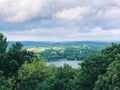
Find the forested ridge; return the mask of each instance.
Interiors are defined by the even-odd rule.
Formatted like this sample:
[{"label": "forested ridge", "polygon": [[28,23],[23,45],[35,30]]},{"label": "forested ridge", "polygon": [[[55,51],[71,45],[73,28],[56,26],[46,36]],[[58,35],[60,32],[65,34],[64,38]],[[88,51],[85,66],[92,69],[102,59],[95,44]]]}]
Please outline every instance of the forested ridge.
[{"label": "forested ridge", "polygon": [[[92,41],[75,41],[69,42],[71,41],[67,42],[68,41],[64,42],[49,42],[45,41],[47,42],[43,41],[45,42],[35,41],[23,41],[19,42],[22,43],[27,50],[30,51],[34,52],[38,57],[42,58],[47,61],[56,61],[64,59],[65,60],[79,60],[79,61],[83,60],[87,57],[92,54],[96,54],[100,53],[100,50],[105,47],[110,45],[112,43],[108,42]],[[15,41],[10,41],[8,45],[8,48],[12,46],[14,43],[15,45]]]},{"label": "forested ridge", "polygon": [[7,48],[9,42],[8,42],[6,37],[1,33],[0,34],[0,90],[120,90],[120,44],[117,44],[113,43],[109,46],[101,50],[101,52],[97,54],[91,55],[82,63],[79,65],[80,67],[76,69],[66,64],[62,67],[57,67],[53,65],[47,66],[45,61],[36,57],[33,52],[27,51],[21,43],[17,42],[11,46],[12,47]]},{"label": "forested ridge", "polygon": [[[97,42],[93,41],[75,41],[77,42],[20,42],[24,44],[28,51],[31,51],[38,55],[39,57],[45,59],[47,61],[56,61],[64,59],[65,60],[79,60],[79,61],[83,60],[87,57],[92,54],[96,54],[100,53],[100,50],[105,47],[110,45],[112,43],[108,42],[101,42],[95,41]],[[35,43],[37,44],[35,45],[34,43]]]},{"label": "forested ridge", "polygon": [[40,57],[48,61],[53,61],[62,59],[71,60],[78,60],[82,61],[83,60],[88,56],[92,54],[95,54],[100,52],[101,51],[96,48],[92,48],[87,46],[83,46],[79,47],[75,48],[77,47],[71,47],[63,48],[56,50],[52,49],[48,49],[39,53],[36,54],[39,54]]}]

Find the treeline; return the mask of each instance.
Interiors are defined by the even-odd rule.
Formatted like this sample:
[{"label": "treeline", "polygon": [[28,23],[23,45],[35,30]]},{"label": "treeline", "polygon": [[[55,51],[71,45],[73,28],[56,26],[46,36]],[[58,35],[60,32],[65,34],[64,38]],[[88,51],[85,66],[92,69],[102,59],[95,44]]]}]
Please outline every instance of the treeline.
[{"label": "treeline", "polygon": [[31,52],[26,51],[20,43],[13,44],[8,50],[7,48],[7,44],[8,44],[5,37],[1,33],[0,35],[0,90],[120,90],[120,44],[114,44],[114,42],[111,46],[107,47],[101,51],[101,53],[94,55],[89,56],[83,63],[81,63],[79,68],[75,69],[70,66],[65,64],[63,67],[57,67],[53,65],[49,66],[46,66],[46,62],[35,57],[33,53]]},{"label": "treeline", "polygon": [[[45,42],[35,41],[21,41],[21,42],[24,46],[25,47],[29,48],[30,47],[69,47],[67,46],[71,47],[76,46],[80,46],[87,45],[91,47],[94,46],[95,48],[99,48],[97,47],[101,48],[107,46],[111,44],[110,42],[106,42],[92,41],[79,41],[65,42],[47,42],[43,41]],[[11,45],[17,43],[14,41],[10,41],[8,45],[8,47],[9,47],[13,46]]]},{"label": "treeline", "polygon": [[95,46],[91,47],[90,47],[86,45],[82,45],[79,47],[70,47],[62,48],[57,50],[53,49],[48,49],[39,53],[36,54],[39,54],[39,57],[44,59],[48,61],[52,61],[61,59],[72,60],[83,60],[88,56],[92,54],[95,54],[100,53],[100,49],[93,47]]}]

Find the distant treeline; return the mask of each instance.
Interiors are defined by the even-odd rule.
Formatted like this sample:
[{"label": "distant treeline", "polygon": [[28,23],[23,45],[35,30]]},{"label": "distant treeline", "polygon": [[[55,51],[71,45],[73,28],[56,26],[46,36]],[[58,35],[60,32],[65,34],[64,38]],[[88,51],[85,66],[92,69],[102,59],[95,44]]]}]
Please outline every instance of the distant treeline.
[{"label": "distant treeline", "polygon": [[[38,42],[34,41],[36,42],[28,41],[22,41],[21,43],[23,44],[25,48],[29,48],[40,47],[50,48],[51,49],[46,49],[46,50],[42,52],[38,52],[36,53],[38,57],[42,58],[48,61],[52,61],[61,59],[72,60],[83,60],[87,57],[92,54],[95,54],[100,53],[100,50],[105,47],[111,44],[109,43],[111,42],[98,42],[88,41],[84,41],[68,42]],[[14,42],[9,42],[8,47],[10,47],[14,44],[16,43]],[[58,47],[60,49],[53,49],[54,47]]]},{"label": "distant treeline", "polygon": [[39,57],[44,59],[48,61],[52,61],[61,59],[72,60],[83,60],[87,57],[92,54],[95,54],[100,53],[100,47],[94,48],[97,46],[90,47],[86,45],[80,45],[82,46],[75,48],[77,47],[73,47],[61,48],[57,50],[52,49],[48,49],[42,52],[36,54],[39,54]]},{"label": "distant treeline", "polygon": [[[24,47],[63,47],[74,46],[78,46],[85,45],[94,46],[95,45],[100,47],[107,46],[111,44],[111,42],[106,42],[92,41],[80,41],[66,42],[68,41],[64,42],[47,42],[33,41],[21,41],[20,43],[24,45]],[[10,47],[17,42],[13,41],[9,41],[8,47]]]}]

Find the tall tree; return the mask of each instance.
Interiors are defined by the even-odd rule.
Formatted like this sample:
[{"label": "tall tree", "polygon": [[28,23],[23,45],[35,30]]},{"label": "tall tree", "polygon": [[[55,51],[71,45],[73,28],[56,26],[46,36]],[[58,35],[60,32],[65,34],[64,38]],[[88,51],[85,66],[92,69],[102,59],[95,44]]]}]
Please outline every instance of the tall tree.
[{"label": "tall tree", "polygon": [[52,74],[53,71],[52,71],[54,67],[52,67],[48,66],[50,67],[46,66],[46,65],[45,61],[42,60],[36,61],[36,60],[31,63],[27,63],[26,61],[18,71],[19,75],[18,73],[18,81],[19,81],[17,85],[17,90],[36,90],[37,85],[42,83],[43,80],[47,77]]},{"label": "tall tree", "polygon": [[13,47],[10,47],[7,53],[7,59],[8,63],[6,67],[8,68],[4,69],[7,71],[3,72],[7,75],[12,76],[12,75],[16,75],[17,73],[18,68],[21,67],[21,66],[26,60],[29,64],[31,62],[34,55],[33,52],[30,52],[23,48],[23,45],[19,42],[16,43],[11,46]]},{"label": "tall tree", "polygon": [[5,37],[4,36],[1,32],[0,34],[0,54],[5,53],[7,48],[8,43],[7,42],[7,38]]},{"label": "tall tree", "polygon": [[7,39],[1,32],[0,35],[0,68],[3,72],[5,67],[5,63],[8,63],[4,61],[7,59],[6,58],[6,52],[7,46],[8,44]]},{"label": "tall tree", "polygon": [[120,52],[120,44],[115,44],[113,43],[112,45],[106,48],[101,51],[101,54],[97,55],[90,56],[90,57],[81,64],[81,72],[78,78],[79,79],[78,81],[78,85],[79,87],[78,88],[82,90],[93,90],[95,83],[97,80],[99,75],[104,75],[106,73],[107,69],[107,68],[116,58],[116,57]]},{"label": "tall tree", "polygon": [[111,63],[107,69],[107,71],[105,75],[100,75],[97,81],[96,82],[94,89],[95,90],[120,90],[120,58],[116,60]]},{"label": "tall tree", "polygon": [[42,82],[43,83],[38,84],[37,89],[38,90],[74,90],[72,85],[72,81],[74,77],[75,73],[75,69],[74,69],[70,66],[66,64],[62,67],[57,67],[57,68],[53,73],[52,75],[51,75]]}]

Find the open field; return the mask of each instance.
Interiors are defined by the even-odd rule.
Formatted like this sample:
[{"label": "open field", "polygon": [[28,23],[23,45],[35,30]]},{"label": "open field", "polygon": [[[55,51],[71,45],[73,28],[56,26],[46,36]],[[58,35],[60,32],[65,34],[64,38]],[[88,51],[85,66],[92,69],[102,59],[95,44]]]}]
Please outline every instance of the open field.
[{"label": "open field", "polygon": [[39,52],[46,51],[44,50],[48,49],[50,48],[42,47],[30,47],[32,48],[27,48],[27,51]]}]

